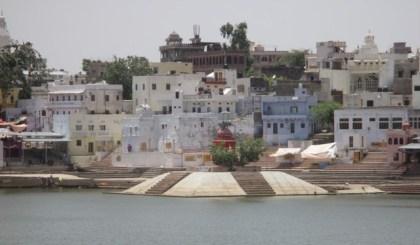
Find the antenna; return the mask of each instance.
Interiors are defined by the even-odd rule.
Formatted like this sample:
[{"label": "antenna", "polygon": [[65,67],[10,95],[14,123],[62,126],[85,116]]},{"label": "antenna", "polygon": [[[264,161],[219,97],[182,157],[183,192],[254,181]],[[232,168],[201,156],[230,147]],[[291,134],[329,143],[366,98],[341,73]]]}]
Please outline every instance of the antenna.
[{"label": "antenna", "polygon": [[194,24],[193,27],[193,31],[194,37],[196,37],[200,36],[200,26],[196,24]]}]

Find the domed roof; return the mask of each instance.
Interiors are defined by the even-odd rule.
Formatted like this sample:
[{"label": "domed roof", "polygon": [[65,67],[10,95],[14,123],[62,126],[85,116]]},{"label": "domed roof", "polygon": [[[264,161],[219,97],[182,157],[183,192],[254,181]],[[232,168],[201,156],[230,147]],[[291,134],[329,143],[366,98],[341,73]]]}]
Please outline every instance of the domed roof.
[{"label": "domed roof", "polygon": [[169,34],[168,39],[167,37],[166,41],[168,45],[171,44],[175,44],[182,43],[182,39],[179,34],[174,31],[173,32]]}]

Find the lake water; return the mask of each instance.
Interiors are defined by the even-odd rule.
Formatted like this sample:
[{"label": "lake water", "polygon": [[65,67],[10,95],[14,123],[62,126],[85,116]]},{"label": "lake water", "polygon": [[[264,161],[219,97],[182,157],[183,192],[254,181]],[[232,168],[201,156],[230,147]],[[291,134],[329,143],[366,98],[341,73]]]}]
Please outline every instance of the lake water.
[{"label": "lake water", "polygon": [[110,244],[154,244],[158,245],[239,244],[243,245],[272,244],[314,244],[331,245],[391,244],[420,245],[420,196],[369,195],[361,196],[276,197],[264,198],[227,198],[191,199],[133,196],[103,194],[100,190],[0,190],[0,244]]}]

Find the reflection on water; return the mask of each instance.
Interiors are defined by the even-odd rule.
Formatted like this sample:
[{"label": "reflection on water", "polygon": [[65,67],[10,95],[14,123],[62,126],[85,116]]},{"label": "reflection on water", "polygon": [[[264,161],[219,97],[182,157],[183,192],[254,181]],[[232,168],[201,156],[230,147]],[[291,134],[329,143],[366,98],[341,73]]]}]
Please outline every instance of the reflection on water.
[{"label": "reflection on water", "polygon": [[420,223],[420,197],[414,196],[369,195],[363,196],[317,196],[246,198],[215,198],[191,199],[132,196],[104,194],[97,190],[57,190],[31,189],[29,190],[0,190],[0,244],[169,244],[195,245],[200,244],[326,244],[420,244],[420,239],[417,234]]}]

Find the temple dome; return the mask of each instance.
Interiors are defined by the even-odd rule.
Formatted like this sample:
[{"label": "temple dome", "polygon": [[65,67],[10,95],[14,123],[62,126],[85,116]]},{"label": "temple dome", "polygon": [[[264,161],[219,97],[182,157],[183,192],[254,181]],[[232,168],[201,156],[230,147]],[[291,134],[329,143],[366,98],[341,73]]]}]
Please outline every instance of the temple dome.
[{"label": "temple dome", "polygon": [[173,32],[169,34],[168,38],[166,40],[167,45],[171,45],[180,44],[182,43],[182,39],[179,34],[174,31]]}]

